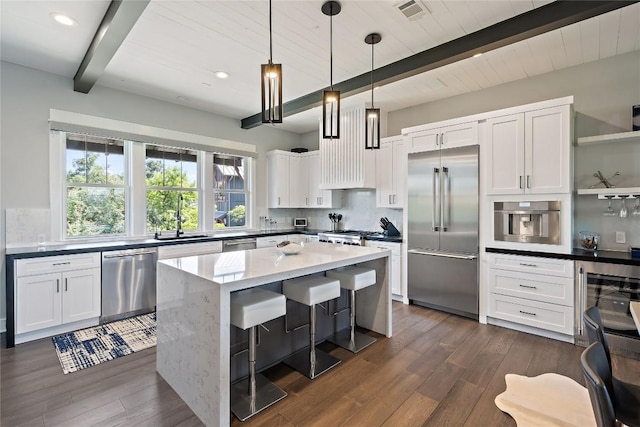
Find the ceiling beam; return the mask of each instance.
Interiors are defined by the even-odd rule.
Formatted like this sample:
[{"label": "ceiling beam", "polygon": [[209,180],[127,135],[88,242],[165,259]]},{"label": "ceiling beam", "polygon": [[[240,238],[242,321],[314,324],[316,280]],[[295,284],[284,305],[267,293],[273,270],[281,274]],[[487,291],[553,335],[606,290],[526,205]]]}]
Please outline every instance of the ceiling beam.
[{"label": "ceiling beam", "polygon": [[78,69],[74,77],[74,91],[88,94],[137,21],[148,4],[150,0],[112,0]]},{"label": "ceiling beam", "polygon": [[[374,83],[384,85],[423,73],[470,57],[477,53],[483,53],[602,14],[636,3],[640,0],[628,1],[565,1],[559,0],[540,7],[464,36],[376,69],[374,73]],[[298,113],[321,105],[322,94],[326,87],[287,102],[283,104],[284,117]],[[333,85],[334,90],[339,90],[343,98],[367,91],[371,86],[371,76],[370,71]],[[261,114],[257,113],[241,120],[242,129],[249,129],[261,125]]]}]

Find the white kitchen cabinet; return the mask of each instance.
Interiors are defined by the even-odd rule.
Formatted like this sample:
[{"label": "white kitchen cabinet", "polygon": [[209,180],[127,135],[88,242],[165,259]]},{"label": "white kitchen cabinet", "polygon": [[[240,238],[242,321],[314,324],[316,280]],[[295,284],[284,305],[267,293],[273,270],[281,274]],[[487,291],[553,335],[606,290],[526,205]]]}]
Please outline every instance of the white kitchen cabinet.
[{"label": "white kitchen cabinet", "polygon": [[574,290],[573,261],[547,258],[497,254],[490,253],[488,258],[489,262],[488,275],[488,316],[517,324],[562,334],[571,338],[574,333]]},{"label": "white kitchen cabinet", "polygon": [[268,153],[268,174],[269,178],[268,189],[269,194],[268,198],[269,208],[339,208],[341,203],[341,195],[337,191],[322,189],[320,185],[320,151],[315,151],[304,153],[295,153],[275,150]]},{"label": "white kitchen cabinet", "polygon": [[486,136],[488,152],[487,161],[487,195],[516,194],[564,194],[570,192],[571,163],[571,105],[563,105],[555,107],[547,108],[488,119],[486,123]]},{"label": "white kitchen cabinet", "polygon": [[268,165],[268,208],[281,208],[290,207],[290,153],[278,150],[274,150],[267,153]]},{"label": "white kitchen cabinet", "polygon": [[440,126],[436,123],[405,129],[402,130],[406,137],[406,149],[408,153],[423,152],[478,144],[478,122],[476,121],[462,123],[445,126]]},{"label": "white kitchen cabinet", "polygon": [[[357,109],[341,112],[340,117],[342,125],[340,139],[326,139],[320,138],[319,144],[320,150],[321,178],[321,188],[328,189],[375,188],[376,183],[375,168],[375,150],[365,150],[364,138],[365,108],[357,108]],[[322,135],[322,129],[319,134]]]},{"label": "white kitchen cabinet", "polygon": [[366,241],[366,246],[371,247],[376,247],[391,250],[392,254],[390,258],[390,284],[392,293],[395,297],[394,299],[402,300],[406,296],[402,286],[402,243],[367,240]]},{"label": "white kitchen cabinet", "polygon": [[407,156],[404,143],[402,136],[396,136],[381,139],[381,148],[376,151],[376,207],[400,208],[404,208],[404,196],[406,183],[407,167]]},{"label": "white kitchen cabinet", "polygon": [[[64,331],[64,325],[69,324],[76,325],[81,321],[92,319],[96,325],[101,312],[101,261],[99,253],[25,259],[16,261],[15,299],[16,333],[16,342],[25,342],[20,335],[53,327],[52,334]],[[50,335],[46,333],[32,338]],[[67,330],[73,330],[76,326],[72,326]]]}]

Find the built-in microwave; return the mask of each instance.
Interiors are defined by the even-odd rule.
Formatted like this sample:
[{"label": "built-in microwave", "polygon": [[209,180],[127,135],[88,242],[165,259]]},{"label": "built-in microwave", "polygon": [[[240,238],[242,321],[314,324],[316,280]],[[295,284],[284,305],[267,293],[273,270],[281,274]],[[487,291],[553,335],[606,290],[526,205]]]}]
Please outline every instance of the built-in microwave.
[{"label": "built-in microwave", "polygon": [[576,344],[587,345],[588,339],[584,326],[582,316],[586,308],[593,306],[598,307],[602,320],[609,347],[612,352],[635,358],[640,360],[640,337],[629,309],[631,301],[640,301],[640,266],[632,265],[582,261],[576,261],[575,266],[576,288]]},{"label": "built-in microwave", "polygon": [[525,243],[560,244],[560,201],[523,201],[519,202],[494,202],[494,240],[499,241],[518,242]]},{"label": "built-in microwave", "polygon": [[308,226],[308,222],[307,218],[294,218],[293,226],[296,227],[300,228],[304,228]]}]

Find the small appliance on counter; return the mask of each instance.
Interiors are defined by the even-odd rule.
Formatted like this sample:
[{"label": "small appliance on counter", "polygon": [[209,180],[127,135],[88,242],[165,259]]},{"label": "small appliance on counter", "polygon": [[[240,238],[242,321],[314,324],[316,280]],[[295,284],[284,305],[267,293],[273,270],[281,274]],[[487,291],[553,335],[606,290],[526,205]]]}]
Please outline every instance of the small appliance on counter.
[{"label": "small appliance on counter", "polygon": [[306,218],[294,218],[293,225],[296,228],[306,228],[308,225],[308,219]]},{"label": "small appliance on counter", "polygon": [[382,217],[381,219],[380,217],[380,225],[382,229],[383,227],[384,233],[385,235],[389,237],[395,237],[400,236],[400,232],[399,231],[386,217]]},{"label": "small appliance on counter", "polygon": [[525,243],[560,244],[560,201],[532,201],[530,202],[494,202],[494,240],[499,241],[518,242]]}]

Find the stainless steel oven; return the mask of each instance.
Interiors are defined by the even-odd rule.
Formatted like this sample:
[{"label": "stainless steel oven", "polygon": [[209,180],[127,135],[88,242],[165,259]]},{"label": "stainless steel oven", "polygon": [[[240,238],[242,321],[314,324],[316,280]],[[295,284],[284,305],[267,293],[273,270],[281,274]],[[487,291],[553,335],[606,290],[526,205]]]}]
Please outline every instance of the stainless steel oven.
[{"label": "stainless steel oven", "polygon": [[582,314],[586,308],[594,305],[598,307],[601,315],[608,343],[612,352],[635,358],[640,360],[640,337],[628,307],[631,301],[640,301],[640,266],[594,262],[577,261],[575,275],[577,282],[576,291],[576,344],[586,345],[588,341],[582,318]]}]

